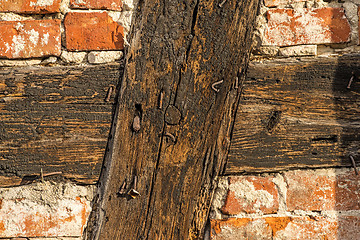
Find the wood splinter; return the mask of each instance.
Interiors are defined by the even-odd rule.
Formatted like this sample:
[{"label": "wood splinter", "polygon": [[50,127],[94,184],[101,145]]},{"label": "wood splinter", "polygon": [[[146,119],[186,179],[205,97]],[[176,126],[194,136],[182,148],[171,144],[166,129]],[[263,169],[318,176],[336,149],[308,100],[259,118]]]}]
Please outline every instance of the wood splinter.
[{"label": "wood splinter", "polygon": [[349,157],[350,157],[354,170],[356,175],[359,175],[356,165],[354,158],[350,155]]},{"label": "wood splinter", "polygon": [[219,80],[221,81],[218,81],[212,84],[211,88],[216,92],[217,92],[221,91],[214,86],[216,86],[223,83],[223,80]]},{"label": "wood splinter", "polygon": [[348,83],[347,88],[348,89],[352,88],[351,87],[351,85],[354,79],[354,73],[352,73],[352,75]]}]

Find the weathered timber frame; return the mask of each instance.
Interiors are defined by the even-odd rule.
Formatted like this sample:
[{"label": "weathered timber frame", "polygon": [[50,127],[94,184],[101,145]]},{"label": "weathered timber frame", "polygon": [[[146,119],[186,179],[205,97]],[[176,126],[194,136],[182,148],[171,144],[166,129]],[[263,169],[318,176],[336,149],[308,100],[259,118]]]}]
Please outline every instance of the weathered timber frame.
[{"label": "weathered timber frame", "polygon": [[201,238],[208,214],[217,175],[223,171],[224,162],[229,148],[231,133],[241,89],[241,85],[248,62],[251,46],[252,28],[259,4],[259,0],[182,0],[153,0],[149,1],[139,0],[132,27],[130,46],[127,51],[125,71],[119,94],[103,171],[100,178],[97,200],[91,221],[95,225],[88,227],[88,238],[93,239],[195,239]]}]

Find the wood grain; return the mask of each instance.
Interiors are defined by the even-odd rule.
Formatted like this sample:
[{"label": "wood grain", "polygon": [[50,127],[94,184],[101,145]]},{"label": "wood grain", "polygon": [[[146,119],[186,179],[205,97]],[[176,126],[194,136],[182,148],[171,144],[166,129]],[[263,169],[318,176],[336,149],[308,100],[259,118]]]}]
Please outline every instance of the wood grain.
[{"label": "wood grain", "polygon": [[[235,80],[237,76],[241,78],[247,66],[250,50],[252,29],[258,6],[259,0],[237,1],[226,1],[221,7],[218,0],[154,0],[150,1],[140,1],[134,21],[130,44],[126,57],[127,61],[111,134],[112,138],[101,177],[98,195],[98,203],[94,205],[96,209],[90,222],[96,225],[88,227],[89,239],[200,239],[206,222],[213,193],[218,175],[221,171],[229,145],[229,139],[240,89],[234,89]],[[223,83],[216,86],[219,91],[214,91],[211,86],[222,79]],[[142,195],[135,198],[131,197],[133,188]],[[135,176],[138,182],[135,187]]]},{"label": "wood grain", "polygon": [[94,184],[97,180],[100,174],[101,167],[111,123],[114,104],[115,90],[110,102],[105,102],[108,87],[117,85],[121,75],[120,63],[98,66],[49,66],[0,68],[0,174],[10,181],[1,181],[1,186],[12,185],[11,178],[20,179],[29,175],[39,174],[42,168],[44,173],[58,171],[63,172],[63,176],[81,182]]},{"label": "wood grain", "polygon": [[[360,84],[358,80],[360,65],[360,57],[356,56],[350,56],[315,58],[305,58],[293,60],[271,61],[250,64],[244,87],[244,93],[239,105],[225,174],[234,174],[244,172],[261,172],[310,167],[350,166],[350,153],[360,162],[360,124]],[[354,79],[350,89],[346,88],[354,72]]]}]

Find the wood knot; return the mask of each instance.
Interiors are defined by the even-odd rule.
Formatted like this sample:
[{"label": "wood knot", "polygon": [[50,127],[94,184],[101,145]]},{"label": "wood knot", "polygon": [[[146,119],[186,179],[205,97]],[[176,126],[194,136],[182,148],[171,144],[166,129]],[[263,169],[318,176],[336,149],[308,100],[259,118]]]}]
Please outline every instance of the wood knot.
[{"label": "wood knot", "polygon": [[272,111],[269,117],[269,119],[267,123],[266,128],[269,133],[271,133],[276,126],[277,126],[280,121],[281,115],[282,112],[280,111]]},{"label": "wood knot", "polygon": [[176,125],[180,123],[182,115],[181,114],[180,110],[173,105],[169,105],[166,110],[165,115],[165,122],[170,125]]}]

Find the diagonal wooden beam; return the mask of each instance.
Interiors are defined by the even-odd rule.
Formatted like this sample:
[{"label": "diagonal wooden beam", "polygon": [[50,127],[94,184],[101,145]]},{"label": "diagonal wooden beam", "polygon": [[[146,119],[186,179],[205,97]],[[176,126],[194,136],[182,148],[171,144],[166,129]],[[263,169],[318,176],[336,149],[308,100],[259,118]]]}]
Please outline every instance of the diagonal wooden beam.
[{"label": "diagonal wooden beam", "polygon": [[250,52],[253,26],[258,7],[259,0],[145,0],[140,0],[136,12],[131,34],[131,45],[127,51],[124,77],[122,81],[112,128],[111,139],[105,159],[104,167],[100,180],[96,208],[93,214],[93,226],[89,226],[88,235],[90,239],[196,239],[201,237],[208,214],[217,175],[222,171],[228,150],[233,123],[238,100],[241,90],[239,83],[243,78],[247,65]]}]

